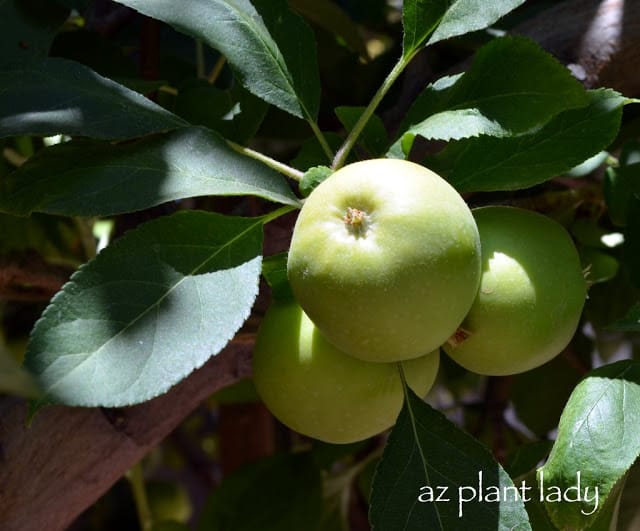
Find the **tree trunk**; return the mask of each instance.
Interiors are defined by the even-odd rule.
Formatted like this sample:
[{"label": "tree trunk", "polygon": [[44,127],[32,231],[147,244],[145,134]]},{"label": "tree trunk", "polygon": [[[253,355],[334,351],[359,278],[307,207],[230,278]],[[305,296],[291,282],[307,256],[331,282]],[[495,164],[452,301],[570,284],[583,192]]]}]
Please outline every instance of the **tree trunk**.
[{"label": "tree trunk", "polygon": [[0,402],[0,529],[4,531],[63,530],[82,512],[92,504],[130,468],[180,424],[183,419],[212,393],[250,374],[250,358],[253,342],[251,336],[237,339],[204,366],[164,395],[143,404],[122,409],[75,408],[56,406],[45,408],[35,416],[30,426],[26,426],[27,404],[22,400],[6,398]]}]

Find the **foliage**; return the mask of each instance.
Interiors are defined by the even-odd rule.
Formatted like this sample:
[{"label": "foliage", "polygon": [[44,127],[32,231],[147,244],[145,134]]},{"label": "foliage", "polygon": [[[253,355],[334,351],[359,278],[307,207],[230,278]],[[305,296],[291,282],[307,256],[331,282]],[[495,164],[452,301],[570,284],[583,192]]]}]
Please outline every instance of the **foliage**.
[{"label": "foliage", "polygon": [[[607,88],[586,90],[558,60],[524,37],[499,35],[500,19],[522,5],[524,0],[405,0],[400,10],[382,1],[278,0],[117,0],[139,25],[142,14],[163,30],[162,59],[144,79],[128,53],[135,42],[126,30],[107,39],[87,18],[92,1],[0,0],[0,19],[8,21],[0,39],[0,140],[5,158],[0,162],[0,268],[27,262],[77,270],[45,307],[22,301],[34,316],[27,327],[10,327],[22,307],[11,296],[33,296],[37,278],[18,276],[0,307],[4,331],[0,339],[0,391],[32,398],[35,409],[49,403],[112,408],[139,403],[164,393],[222,350],[237,332],[261,315],[261,277],[275,297],[290,298],[282,251],[269,238],[269,227],[284,220],[327,175],[351,161],[384,156],[418,161],[446,178],[473,205],[507,202],[540,211],[561,221],[574,235],[591,287],[580,330],[563,356],[528,375],[502,379],[476,377],[445,360],[438,384],[426,402],[406,388],[404,407],[384,447],[382,437],[363,445],[334,447],[294,437],[284,452],[235,471],[212,494],[198,522],[201,529],[348,529],[350,516],[361,504],[374,530],[421,529],[606,529],[620,521],[637,522],[637,459],[640,452],[640,381],[637,334],[640,330],[640,150],[637,137],[619,134],[632,99]],[[397,82],[417,56],[427,53],[447,64],[408,102]],[[467,52],[474,52],[465,72],[452,75],[450,68]],[[158,522],[154,529],[185,529],[183,520]],[[514,387],[497,404],[492,393],[506,382]]]}]

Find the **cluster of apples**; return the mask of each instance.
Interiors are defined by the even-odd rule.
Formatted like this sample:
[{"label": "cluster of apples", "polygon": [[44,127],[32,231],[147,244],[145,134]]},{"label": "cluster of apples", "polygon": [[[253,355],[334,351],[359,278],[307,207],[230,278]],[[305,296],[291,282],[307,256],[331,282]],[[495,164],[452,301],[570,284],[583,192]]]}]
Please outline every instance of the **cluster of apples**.
[{"label": "cluster of apples", "polygon": [[484,375],[506,375],[526,371],[547,362],[563,350],[574,335],[586,297],[586,285],[576,247],[562,226],[550,218],[527,210],[502,206],[485,206],[471,211],[461,196],[440,176],[420,165],[397,159],[377,159],[348,164],[321,183],[304,202],[295,226],[288,257],[287,274],[296,301],[274,303],[267,312],[258,333],[253,360],[254,383],[262,399],[276,417],[295,431],[324,441],[342,443],[358,441],[384,431],[394,423],[401,408],[404,396],[399,363],[407,383],[418,395],[424,396],[436,379],[441,348],[462,367]]}]

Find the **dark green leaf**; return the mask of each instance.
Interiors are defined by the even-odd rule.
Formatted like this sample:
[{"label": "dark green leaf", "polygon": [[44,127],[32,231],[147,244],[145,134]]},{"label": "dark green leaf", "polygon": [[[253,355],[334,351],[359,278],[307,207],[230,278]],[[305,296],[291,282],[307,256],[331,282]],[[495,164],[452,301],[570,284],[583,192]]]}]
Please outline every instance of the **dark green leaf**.
[{"label": "dark green leaf", "polygon": [[188,125],[186,122],[139,94],[126,88],[78,63],[58,58],[48,58],[0,68],[0,136],[69,134],[107,139],[118,138],[127,138]]},{"label": "dark green leaf", "polygon": [[525,505],[529,517],[532,530],[539,531],[558,531],[551,521],[546,511],[544,504],[540,499],[540,493],[536,477],[536,471],[534,470],[525,476],[524,480],[526,487],[531,489],[528,490],[529,498]]},{"label": "dark green leaf", "polygon": [[108,143],[83,141],[63,144],[46,149],[0,183],[0,210],[23,215],[36,211],[67,215],[107,215],[143,209],[169,201],[193,196],[250,194],[286,204],[297,205],[297,200],[283,178],[277,173],[258,162],[234,151],[219,135],[206,129],[194,128],[179,129],[164,135],[143,138],[135,142],[116,145]]},{"label": "dark green leaf", "polygon": [[370,515],[374,531],[423,530],[459,531],[472,529],[476,531],[519,530],[531,530],[522,499],[509,477],[487,449],[409,391],[408,397],[392,432],[375,476],[371,500]]},{"label": "dark green leaf", "polygon": [[289,3],[293,9],[323,29],[330,32],[343,40],[346,45],[352,50],[357,53],[363,58],[367,58],[368,54],[367,49],[358,27],[344,10],[339,6],[330,0],[289,0]]},{"label": "dark green leaf", "polygon": [[513,190],[534,186],[563,173],[607,147],[614,139],[620,126],[623,105],[627,100],[614,91],[601,89],[589,92],[590,104],[585,107],[562,112],[537,131],[515,137],[496,138],[484,137],[465,139],[452,143],[439,154],[427,161],[427,165],[447,178],[454,187],[463,192],[478,191]]},{"label": "dark green leaf", "polygon": [[296,454],[281,454],[254,462],[239,469],[224,480],[207,501],[198,525],[199,531],[270,531],[297,530],[314,531],[318,523],[322,508],[321,479],[320,472],[309,452]]},{"label": "dark green leaf", "polygon": [[541,461],[547,457],[553,445],[552,441],[548,440],[540,440],[521,445],[510,455],[506,464],[505,469],[512,478],[523,476],[535,470]]},{"label": "dark green leaf", "polygon": [[633,204],[638,202],[638,192],[640,188],[640,142],[634,141],[626,142],[619,157],[619,165],[608,167],[605,174],[604,185],[604,196],[607,203],[609,217],[616,226],[626,226],[629,216],[629,212]]},{"label": "dark green leaf", "polygon": [[0,35],[0,64],[21,64],[34,58],[45,57],[48,53],[52,40],[67,17],[69,10],[50,0],[0,0],[0,19],[4,23]]},{"label": "dark green leaf", "polygon": [[260,398],[255,387],[252,378],[244,378],[221,389],[212,395],[211,400],[218,404],[237,404],[256,403],[260,402]]},{"label": "dark green leaf", "polygon": [[[376,115],[372,115],[368,121],[358,140],[358,144],[367,152],[370,158],[381,156],[387,147],[389,140],[384,124],[380,118]],[[351,131],[364,110],[364,107],[350,107],[342,106],[335,109],[336,114],[348,133]]]},{"label": "dark green leaf", "polygon": [[275,300],[289,300],[293,298],[293,294],[287,276],[287,252],[277,254],[267,257],[263,260],[262,269],[262,274],[272,290],[272,295]]},{"label": "dark green leaf", "polygon": [[176,103],[175,112],[186,120],[195,125],[203,125],[218,132],[223,136],[240,144],[245,145],[256,133],[268,109],[268,105],[262,100],[256,97],[238,84],[234,84],[230,89],[224,90],[214,87],[202,79],[180,88]]},{"label": "dark green leaf", "polygon": [[[316,137],[311,137],[304,141],[296,157],[291,161],[291,165],[304,171],[312,167],[326,165],[329,161],[327,155],[321,146]],[[331,149],[335,152],[342,144],[344,140],[341,136],[336,133],[330,132],[326,132],[324,135]],[[354,162],[350,157],[349,162]]]},{"label": "dark green leaf", "polygon": [[608,281],[615,277],[619,269],[619,261],[611,255],[593,248],[585,247],[581,247],[579,250],[581,262],[586,272],[586,279],[589,284],[593,284]]},{"label": "dark green leaf", "polygon": [[[562,529],[572,528],[581,529],[591,525],[607,500],[614,486],[626,472],[640,454],[640,362],[622,361],[593,370],[574,390],[561,417],[557,438],[548,461],[538,472],[539,485],[544,497],[547,510],[555,524]],[[557,499],[558,493],[564,494],[570,498]]]},{"label": "dark green leaf", "polygon": [[619,331],[630,332],[640,332],[640,302],[639,304],[634,305],[623,318],[611,324],[607,329]]},{"label": "dark green leaf", "polygon": [[33,330],[26,357],[26,366],[32,372],[47,395],[47,399],[72,405],[118,407],[145,401],[166,391],[221,350],[247,318],[257,293],[261,262],[263,219],[232,218],[212,213],[185,211],[149,222],[128,233],[79,270],[54,298]]},{"label": "dark green leaf", "polygon": [[623,261],[629,272],[630,280],[636,287],[640,287],[640,200],[634,198],[628,205],[627,216],[627,222],[624,233]]},{"label": "dark green leaf", "polygon": [[531,40],[521,37],[504,37],[492,41],[479,50],[469,70],[461,76],[444,78],[429,86],[415,101],[399,129],[408,131],[401,136],[402,145],[405,155],[409,152],[416,134],[431,139],[451,140],[481,135],[500,136],[510,136],[526,132],[544,124],[561,111],[587,105],[590,100],[582,85],[570,74],[569,70]]},{"label": "dark green leaf", "polygon": [[320,87],[313,33],[300,17],[289,10],[286,0],[191,0],[187,10],[181,3],[170,0],[117,0],[118,2],[133,8],[146,15],[166,22],[177,30],[205,42],[223,54],[244,86],[258,97],[298,117],[315,120],[319,107]]},{"label": "dark green leaf", "polygon": [[621,172],[620,168],[608,167],[605,173],[604,182],[604,195],[607,205],[609,217],[616,226],[622,227],[627,224],[629,211],[632,203],[637,201],[633,193],[633,175],[629,175],[628,171],[623,167]]}]

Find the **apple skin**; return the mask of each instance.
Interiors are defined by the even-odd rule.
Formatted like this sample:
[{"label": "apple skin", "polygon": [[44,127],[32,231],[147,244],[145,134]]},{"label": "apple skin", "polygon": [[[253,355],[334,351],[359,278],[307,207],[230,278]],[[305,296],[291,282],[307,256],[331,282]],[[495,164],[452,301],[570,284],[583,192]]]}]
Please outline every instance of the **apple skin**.
[{"label": "apple skin", "polygon": [[463,320],[475,298],[480,278],[480,245],[478,232],[471,212],[459,194],[441,177],[422,166],[408,161],[393,159],[374,159],[347,165],[322,182],[308,197],[299,214],[293,233],[287,264],[288,276],[295,298],[329,341],[344,352],[362,360],[388,362],[410,359],[431,352],[447,340]]},{"label": "apple skin", "polygon": [[483,274],[477,298],[461,327],[466,338],[461,337],[444,345],[444,351],[460,365],[473,372],[486,375],[508,375],[527,371],[548,362],[564,349],[575,334],[586,298],[586,283],[577,251],[570,236],[560,224],[546,216],[522,209],[502,206],[479,207],[473,211],[480,233],[483,258]]},{"label": "apple skin", "polygon": [[[397,364],[376,363],[359,360],[343,353],[326,341],[296,302],[278,302],[270,306],[259,329],[253,355],[253,378],[258,393],[267,407],[281,422],[299,433],[330,443],[348,443],[366,439],[391,427],[395,422],[403,404],[403,390]],[[439,367],[439,352],[435,351],[425,356],[402,363],[408,384],[420,396],[424,396],[433,384]]]}]

